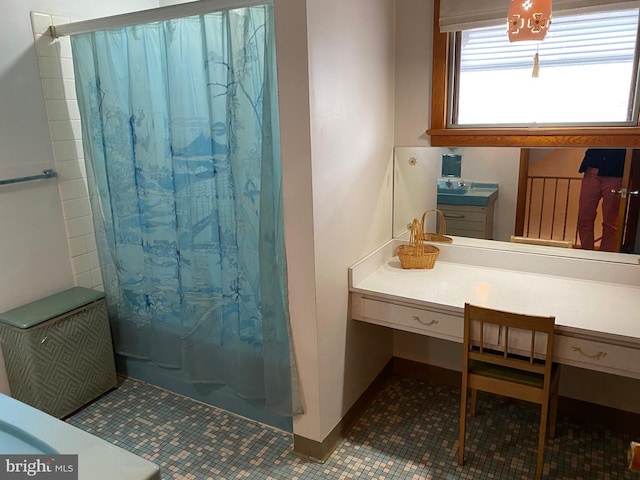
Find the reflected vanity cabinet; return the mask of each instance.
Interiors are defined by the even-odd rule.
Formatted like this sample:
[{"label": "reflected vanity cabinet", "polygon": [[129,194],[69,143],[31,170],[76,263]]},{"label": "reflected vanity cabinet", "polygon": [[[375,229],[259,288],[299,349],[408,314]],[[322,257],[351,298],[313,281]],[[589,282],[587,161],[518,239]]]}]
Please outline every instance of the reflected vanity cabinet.
[{"label": "reflected vanity cabinet", "polygon": [[444,215],[446,222],[446,232],[448,235],[469,237],[470,238],[493,239],[494,213],[495,202],[492,202],[485,206],[477,205],[458,205],[438,203],[437,207]]}]

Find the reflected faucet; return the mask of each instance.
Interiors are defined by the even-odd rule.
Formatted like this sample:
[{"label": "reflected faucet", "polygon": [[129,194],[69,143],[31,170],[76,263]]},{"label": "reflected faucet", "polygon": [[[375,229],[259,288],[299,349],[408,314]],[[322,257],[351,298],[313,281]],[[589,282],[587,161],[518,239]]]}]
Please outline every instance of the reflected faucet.
[{"label": "reflected faucet", "polygon": [[452,179],[447,179],[446,182],[446,186],[449,188],[453,188],[453,184],[451,180]]}]

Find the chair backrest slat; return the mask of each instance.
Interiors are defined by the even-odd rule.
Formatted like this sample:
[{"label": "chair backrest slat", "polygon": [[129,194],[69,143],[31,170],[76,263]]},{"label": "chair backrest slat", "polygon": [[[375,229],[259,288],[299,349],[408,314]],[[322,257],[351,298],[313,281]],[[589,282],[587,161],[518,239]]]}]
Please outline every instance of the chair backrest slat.
[{"label": "chair backrest slat", "polygon": [[532,329],[531,334],[531,338],[530,357],[530,362],[532,365],[534,360],[535,354],[535,341],[536,331]]},{"label": "chair backrest slat", "polygon": [[[465,309],[464,338],[465,362],[472,359],[542,374],[549,373],[551,367],[553,350],[555,322],[555,317],[545,316],[527,315],[502,311],[466,304]],[[496,327],[503,333],[498,344],[487,344],[484,337],[484,332],[491,325]],[[536,336],[539,334],[546,337],[546,347],[544,351],[536,352]],[[480,337],[475,339],[471,325],[475,322],[479,323]]]},{"label": "chair backrest slat", "polygon": [[470,305],[474,320],[511,327],[529,330],[534,330],[545,333],[550,333],[554,331],[555,327],[555,317],[528,315],[522,314],[490,309],[473,305]]},{"label": "chair backrest slat", "polygon": [[509,326],[505,326],[505,332],[504,351],[504,358],[506,358],[508,357],[509,345],[508,346],[509,340]]}]

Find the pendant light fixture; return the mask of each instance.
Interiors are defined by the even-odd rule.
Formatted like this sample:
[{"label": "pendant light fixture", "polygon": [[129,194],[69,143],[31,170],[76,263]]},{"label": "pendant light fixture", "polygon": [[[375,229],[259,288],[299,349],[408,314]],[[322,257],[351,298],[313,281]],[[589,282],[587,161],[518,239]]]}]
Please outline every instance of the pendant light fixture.
[{"label": "pendant light fixture", "polygon": [[512,0],[510,6],[508,17],[508,36],[510,42],[531,40],[540,41],[544,39],[551,22],[552,4],[551,0]]}]

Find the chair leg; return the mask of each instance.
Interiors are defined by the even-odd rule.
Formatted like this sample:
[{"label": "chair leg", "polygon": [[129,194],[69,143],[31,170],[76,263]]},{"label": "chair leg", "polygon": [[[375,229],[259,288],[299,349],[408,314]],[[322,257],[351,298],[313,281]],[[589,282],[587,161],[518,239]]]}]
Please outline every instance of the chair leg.
[{"label": "chair leg", "polygon": [[468,395],[467,376],[463,374],[461,389],[460,415],[459,432],[458,464],[463,466],[464,462],[464,451],[466,423],[467,393]]},{"label": "chair leg", "polygon": [[555,438],[555,430],[557,417],[557,413],[559,390],[559,373],[557,371],[554,384],[551,387],[550,411],[549,428],[549,438]]},{"label": "chair leg", "polygon": [[477,389],[471,389],[470,411],[470,416],[475,417],[476,413],[477,397],[478,392]]},{"label": "chair leg", "polygon": [[558,398],[557,393],[551,397],[550,402],[550,407],[549,430],[549,438],[555,438],[555,429],[557,416],[557,412]]},{"label": "chair leg", "polygon": [[544,461],[544,452],[546,441],[546,434],[547,418],[549,407],[549,399],[547,398],[542,404],[539,432],[539,436],[537,458],[535,480],[541,480],[542,476]]}]

